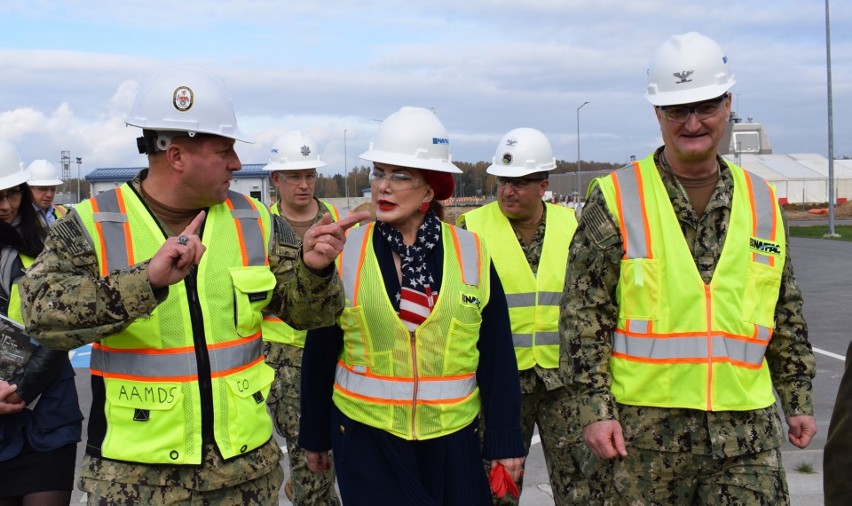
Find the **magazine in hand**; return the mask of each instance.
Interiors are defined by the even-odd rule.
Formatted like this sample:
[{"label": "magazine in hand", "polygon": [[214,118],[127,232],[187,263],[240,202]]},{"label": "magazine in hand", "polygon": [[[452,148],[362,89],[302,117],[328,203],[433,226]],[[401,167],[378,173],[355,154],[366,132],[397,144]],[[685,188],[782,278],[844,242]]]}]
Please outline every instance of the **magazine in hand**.
[{"label": "magazine in hand", "polygon": [[8,380],[21,371],[29,359],[35,346],[23,325],[0,314],[0,380]]}]

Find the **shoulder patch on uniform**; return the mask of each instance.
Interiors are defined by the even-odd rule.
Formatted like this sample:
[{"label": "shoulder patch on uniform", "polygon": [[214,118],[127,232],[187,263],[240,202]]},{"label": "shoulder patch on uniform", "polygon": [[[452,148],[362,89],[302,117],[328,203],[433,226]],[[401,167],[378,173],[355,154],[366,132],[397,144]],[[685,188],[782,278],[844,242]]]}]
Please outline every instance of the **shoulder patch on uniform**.
[{"label": "shoulder patch on uniform", "polygon": [[54,237],[57,242],[61,243],[66,251],[72,256],[84,255],[90,251],[84,238],[84,234],[77,225],[77,222],[72,219],[63,219],[56,222],[50,227],[50,234]]},{"label": "shoulder patch on uniform", "polygon": [[618,232],[607,212],[603,207],[594,203],[590,203],[583,210],[581,218],[585,225],[588,235],[596,244],[601,245],[614,242],[612,241],[618,237]]},{"label": "shoulder patch on uniform", "polygon": [[273,215],[273,220],[277,229],[279,237],[279,243],[288,246],[293,247],[298,249],[301,245],[301,241],[295,231],[286,220],[277,215]]}]

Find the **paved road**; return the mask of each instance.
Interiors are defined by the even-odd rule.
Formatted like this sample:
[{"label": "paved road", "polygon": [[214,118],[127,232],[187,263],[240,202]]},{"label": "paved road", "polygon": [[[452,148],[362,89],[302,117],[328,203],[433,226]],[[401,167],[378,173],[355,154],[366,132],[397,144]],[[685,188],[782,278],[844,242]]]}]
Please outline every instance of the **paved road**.
[{"label": "paved road", "polygon": [[[794,506],[823,505],[822,478],[822,451],[829,422],[844,365],[844,357],[849,341],[849,331],[852,327],[852,318],[850,290],[852,283],[852,242],[792,238],[791,253],[796,271],[805,299],[805,316],[809,326],[810,336],[815,352],[818,371],[814,383],[816,416],[819,432],[808,450],[799,450],[788,443],[784,448],[784,462]],[[525,475],[525,483],[520,502],[522,506],[536,506],[553,504],[540,443],[531,448]],[[72,358],[78,368],[77,381],[84,413],[88,413],[91,401],[87,363],[87,350],[78,350]],[[802,464],[810,464],[816,472],[812,474],[803,474],[795,469]],[[86,502],[80,491],[74,493],[72,503]],[[281,492],[280,505],[291,504]]]}]

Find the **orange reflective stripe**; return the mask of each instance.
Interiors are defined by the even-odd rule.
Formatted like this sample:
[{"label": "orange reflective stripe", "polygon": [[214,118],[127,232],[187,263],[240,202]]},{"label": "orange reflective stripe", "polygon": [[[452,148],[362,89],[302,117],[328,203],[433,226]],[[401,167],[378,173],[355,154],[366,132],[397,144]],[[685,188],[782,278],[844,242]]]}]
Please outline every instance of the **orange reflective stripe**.
[{"label": "orange reflective stripe", "polygon": [[[98,235],[97,239],[103,256],[103,260],[101,263],[101,276],[105,278],[109,271],[108,261],[105,249],[105,243],[103,230],[103,226],[101,222],[96,221],[95,226],[98,231]],[[99,212],[99,208],[97,199],[91,199],[93,214],[97,215]]]}]

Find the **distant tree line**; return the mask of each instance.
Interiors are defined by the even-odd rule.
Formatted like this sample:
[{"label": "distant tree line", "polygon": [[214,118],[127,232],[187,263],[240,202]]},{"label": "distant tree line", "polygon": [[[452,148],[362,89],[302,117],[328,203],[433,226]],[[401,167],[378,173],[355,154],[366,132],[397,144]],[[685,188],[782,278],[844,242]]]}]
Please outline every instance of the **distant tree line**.
[{"label": "distant tree line", "polygon": [[[456,186],[455,197],[461,197],[487,196],[496,194],[496,178],[485,171],[491,162],[480,161],[475,163],[465,162],[454,162],[462,170],[462,174],[456,175]],[[346,188],[343,175],[337,174],[329,177],[320,174],[316,184],[316,195],[321,198],[346,197]],[[372,166],[362,166],[352,168],[347,172],[349,197],[356,197],[361,195],[362,191],[369,187],[369,176]],[[623,164],[589,161],[581,161],[580,168],[581,172],[592,171],[611,171],[620,168]],[[577,163],[557,160],[557,167],[550,174],[577,173]]]}]

